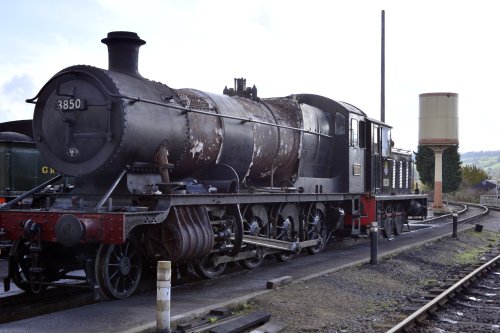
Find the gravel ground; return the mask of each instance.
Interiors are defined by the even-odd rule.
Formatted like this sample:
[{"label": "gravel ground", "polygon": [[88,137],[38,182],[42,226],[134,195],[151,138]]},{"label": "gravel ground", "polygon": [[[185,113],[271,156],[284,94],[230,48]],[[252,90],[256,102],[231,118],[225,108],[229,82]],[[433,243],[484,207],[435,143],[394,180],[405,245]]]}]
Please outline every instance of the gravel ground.
[{"label": "gravel ground", "polygon": [[483,232],[468,231],[459,234],[459,239],[445,238],[381,260],[378,265],[361,265],[283,287],[253,299],[250,303],[251,310],[266,310],[272,314],[272,319],[286,324],[285,332],[384,332],[385,329],[377,326],[385,321],[389,315],[407,304],[407,299],[435,286],[445,279],[469,264],[480,261],[481,254],[500,244],[500,213],[492,212],[488,217],[478,223],[484,225]]}]

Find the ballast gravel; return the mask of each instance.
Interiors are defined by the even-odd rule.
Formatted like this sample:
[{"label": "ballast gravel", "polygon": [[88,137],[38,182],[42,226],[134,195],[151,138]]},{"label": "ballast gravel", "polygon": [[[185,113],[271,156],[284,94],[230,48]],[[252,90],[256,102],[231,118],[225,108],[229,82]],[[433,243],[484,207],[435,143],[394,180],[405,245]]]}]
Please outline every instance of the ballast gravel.
[{"label": "ballast gravel", "polygon": [[485,227],[481,233],[471,230],[460,233],[458,239],[448,237],[380,260],[377,265],[365,264],[345,269],[309,280],[282,287],[252,299],[249,304],[252,310],[268,310],[272,315],[271,319],[286,324],[284,332],[318,332],[341,333],[362,332],[384,332],[388,329],[382,325],[388,322],[398,322],[398,320],[390,317],[402,307],[409,305],[409,298],[423,294],[426,290],[437,286],[445,279],[451,277],[463,268],[481,260],[482,254],[500,245],[500,213],[491,212],[489,217],[480,222]]}]

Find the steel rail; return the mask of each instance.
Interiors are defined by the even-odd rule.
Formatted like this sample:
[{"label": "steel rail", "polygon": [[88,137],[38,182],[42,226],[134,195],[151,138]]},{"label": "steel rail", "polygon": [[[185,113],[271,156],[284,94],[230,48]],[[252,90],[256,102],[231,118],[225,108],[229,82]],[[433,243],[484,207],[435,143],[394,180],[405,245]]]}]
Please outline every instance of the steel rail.
[{"label": "steel rail", "polygon": [[469,274],[440,294],[435,298],[426,304],[418,310],[409,316],[404,320],[385,333],[390,333],[403,332],[407,328],[413,327],[417,321],[427,316],[427,313],[431,312],[442,304],[446,303],[448,299],[452,297],[455,292],[456,291],[480,273],[496,265],[497,262],[500,261],[500,254],[494,258],[481,266]]},{"label": "steel rail", "polygon": [[469,206],[473,206],[477,208],[480,208],[484,210],[483,212],[476,215],[465,218],[459,221],[462,222],[468,222],[480,216],[484,216],[489,214],[489,208],[483,205],[478,204],[466,203],[457,203],[459,204],[463,204]]},{"label": "steel rail", "polygon": [[[461,215],[465,214],[468,210],[468,206],[473,206],[478,208],[482,208],[484,211],[476,215],[465,218],[459,220],[460,223],[468,222],[477,218],[481,216],[484,216],[488,214],[490,209],[486,206],[477,204],[466,203],[460,202],[449,202],[449,204],[458,205],[463,206],[464,208],[457,211],[458,214]],[[421,223],[424,223],[438,221],[452,216],[453,213],[449,213],[443,215],[437,216],[430,218],[428,218]]]}]

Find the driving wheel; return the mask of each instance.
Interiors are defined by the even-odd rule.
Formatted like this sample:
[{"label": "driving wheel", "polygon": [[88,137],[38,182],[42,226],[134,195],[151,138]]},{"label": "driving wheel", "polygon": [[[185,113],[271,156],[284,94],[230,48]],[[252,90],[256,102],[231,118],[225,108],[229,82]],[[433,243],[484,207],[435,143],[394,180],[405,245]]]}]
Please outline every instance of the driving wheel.
[{"label": "driving wheel", "polygon": [[211,279],[215,278],[223,274],[227,266],[227,263],[223,263],[219,264],[215,262],[219,255],[215,253],[210,253],[210,254],[200,259],[196,259],[193,266],[196,272],[199,276],[204,278]]},{"label": "driving wheel", "polygon": [[310,254],[314,255],[321,252],[325,248],[328,234],[325,224],[325,218],[324,211],[320,209],[322,207],[313,203],[309,207],[307,212],[306,217],[307,232],[308,240],[320,240],[319,244],[313,247],[308,247],[307,250]]},{"label": "driving wheel", "polygon": [[393,213],[392,206],[388,206],[385,210],[385,217],[383,221],[383,236],[391,240],[394,236],[394,218]]},{"label": "driving wheel", "polygon": [[17,287],[29,293],[37,293],[47,288],[45,286],[36,282],[40,281],[41,282],[45,280],[43,277],[42,270],[38,273],[30,272],[32,266],[32,262],[30,250],[31,242],[23,240],[17,240],[13,242],[8,259],[9,270],[12,280]]},{"label": "driving wheel", "polygon": [[394,231],[395,235],[401,235],[402,231],[403,225],[405,222],[405,214],[403,209],[401,205],[399,203],[394,210],[394,220],[393,218],[394,224]]},{"label": "driving wheel", "polygon": [[96,278],[102,292],[106,297],[120,299],[129,297],[136,289],[139,283],[142,271],[142,256],[138,249],[136,241],[132,239],[127,239],[125,243],[121,244],[101,244],[98,250],[96,258]]},{"label": "driving wheel", "polygon": [[[290,204],[286,204],[281,206],[278,210],[275,218],[276,220],[276,239],[285,241],[290,242],[295,242],[297,238],[295,230],[295,226],[299,221],[299,216],[298,211],[296,205]],[[276,255],[277,260],[282,262],[290,260],[295,254],[292,252],[285,251]]]},{"label": "driving wheel", "polygon": [[[270,234],[269,230],[269,226],[267,212],[266,208],[262,205],[254,205],[245,209],[244,216],[244,234],[246,235],[263,237],[268,238]],[[255,269],[261,265],[265,257],[263,254],[263,250],[260,246],[249,245],[248,250],[255,252],[255,257],[244,259],[240,262],[244,267],[248,269]]]}]

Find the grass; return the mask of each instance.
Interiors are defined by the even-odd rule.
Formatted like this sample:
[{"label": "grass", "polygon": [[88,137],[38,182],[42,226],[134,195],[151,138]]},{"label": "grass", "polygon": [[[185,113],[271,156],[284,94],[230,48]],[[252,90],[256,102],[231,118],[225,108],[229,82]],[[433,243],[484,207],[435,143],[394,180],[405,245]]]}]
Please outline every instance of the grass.
[{"label": "grass", "polygon": [[500,242],[500,233],[484,230],[481,232],[469,231],[470,235],[483,241],[484,245],[480,247],[468,249],[464,249],[459,253],[456,254],[455,258],[458,264],[463,265],[467,265],[471,264],[476,263],[479,259],[484,253],[489,251],[494,244]]},{"label": "grass", "polygon": [[430,287],[434,286],[439,282],[435,279],[431,278],[432,279],[428,279],[420,281],[419,284],[420,285],[424,288],[426,287]]},{"label": "grass", "polygon": [[461,265],[468,265],[477,262],[480,257],[485,251],[484,249],[473,249],[471,250],[462,252],[457,254],[455,258],[456,258],[457,263]]}]

